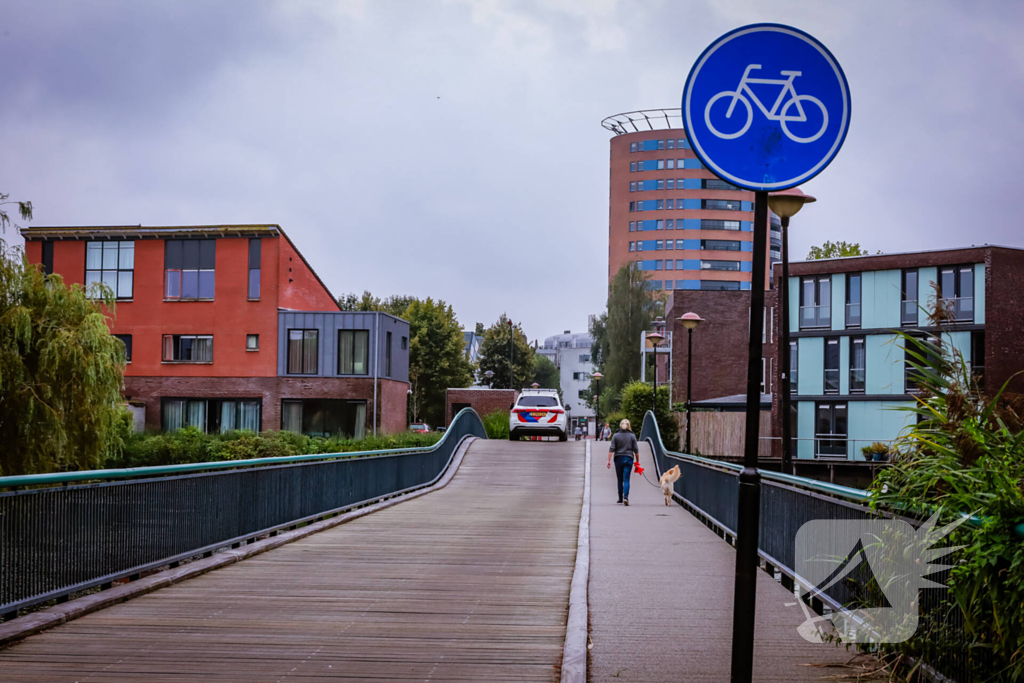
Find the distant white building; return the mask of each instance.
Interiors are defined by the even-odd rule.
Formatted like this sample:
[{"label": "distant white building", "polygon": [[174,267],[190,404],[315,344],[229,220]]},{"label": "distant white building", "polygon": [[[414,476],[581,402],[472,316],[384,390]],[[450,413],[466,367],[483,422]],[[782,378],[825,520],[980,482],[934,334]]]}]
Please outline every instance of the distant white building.
[{"label": "distant white building", "polygon": [[[475,365],[479,362],[481,348],[483,340],[483,335],[477,335],[474,330],[463,330],[464,340],[464,351],[469,362]],[[478,371],[475,378],[475,385],[481,385],[485,384]]]},{"label": "distant white building", "polygon": [[559,370],[563,401],[570,410],[573,425],[581,419],[587,419],[589,434],[593,435],[595,427],[595,412],[587,403],[593,367],[591,353],[593,338],[587,333],[574,333],[567,330],[562,334],[545,338],[543,347],[536,349],[536,353],[546,356],[554,363]]}]

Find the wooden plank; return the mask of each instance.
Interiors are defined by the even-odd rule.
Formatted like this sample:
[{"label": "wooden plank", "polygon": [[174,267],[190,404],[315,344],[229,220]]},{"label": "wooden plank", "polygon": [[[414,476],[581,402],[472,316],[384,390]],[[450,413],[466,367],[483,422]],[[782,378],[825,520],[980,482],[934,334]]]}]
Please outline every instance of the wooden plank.
[{"label": "wooden plank", "polygon": [[485,680],[558,681],[567,621],[569,590],[574,567],[583,488],[584,444],[477,442],[470,448],[456,476],[446,488],[128,602],[104,609],[0,651],[0,669],[3,680],[294,681],[337,678],[348,680]]}]

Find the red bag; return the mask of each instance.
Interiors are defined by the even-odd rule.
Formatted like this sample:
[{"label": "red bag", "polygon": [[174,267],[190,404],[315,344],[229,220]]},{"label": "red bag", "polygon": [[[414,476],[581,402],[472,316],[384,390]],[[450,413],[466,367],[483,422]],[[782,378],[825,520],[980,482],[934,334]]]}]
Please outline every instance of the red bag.
[{"label": "red bag", "polygon": [[634,461],[634,472],[638,475],[642,475],[645,469],[641,467],[638,461]]}]

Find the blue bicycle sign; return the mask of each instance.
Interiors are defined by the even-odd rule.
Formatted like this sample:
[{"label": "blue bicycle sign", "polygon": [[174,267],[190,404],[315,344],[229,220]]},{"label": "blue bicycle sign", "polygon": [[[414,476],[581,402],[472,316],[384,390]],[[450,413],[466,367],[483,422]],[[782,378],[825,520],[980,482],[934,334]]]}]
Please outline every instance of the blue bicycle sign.
[{"label": "blue bicycle sign", "polygon": [[753,190],[779,190],[801,184],[821,171],[833,159],[845,139],[850,119],[850,96],[845,76],[832,54],[814,38],[795,28],[773,24],[745,26],[721,37],[705,50],[690,72],[683,95],[683,120],[692,148],[705,165],[718,176],[734,184]]}]

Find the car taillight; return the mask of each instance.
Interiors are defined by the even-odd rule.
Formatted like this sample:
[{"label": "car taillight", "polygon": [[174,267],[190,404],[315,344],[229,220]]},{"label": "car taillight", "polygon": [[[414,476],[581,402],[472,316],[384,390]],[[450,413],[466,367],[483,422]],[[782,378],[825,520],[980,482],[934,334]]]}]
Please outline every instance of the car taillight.
[{"label": "car taillight", "polygon": [[563,414],[565,410],[558,408],[554,408],[547,412],[551,412],[557,414]]}]

